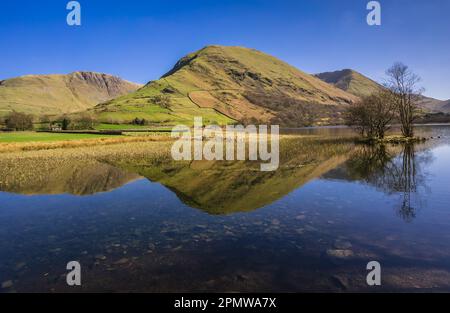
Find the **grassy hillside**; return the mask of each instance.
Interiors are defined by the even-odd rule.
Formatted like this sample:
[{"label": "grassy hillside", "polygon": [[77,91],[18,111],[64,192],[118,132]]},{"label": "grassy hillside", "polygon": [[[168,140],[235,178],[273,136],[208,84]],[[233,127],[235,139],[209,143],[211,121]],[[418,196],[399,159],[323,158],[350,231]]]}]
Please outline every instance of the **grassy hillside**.
[{"label": "grassy hillside", "polygon": [[[203,115],[205,122],[215,122],[221,124],[237,121],[244,122],[279,122],[285,125],[303,125],[307,123],[324,121],[339,118],[339,109],[358,99],[352,95],[299,70],[276,58],[258,51],[241,47],[208,46],[183,58],[166,74],[160,79],[149,83],[138,91],[98,105],[94,110],[104,122],[125,122],[137,117],[156,123],[172,124],[181,122],[189,123],[195,115]],[[168,100],[161,103],[161,97]]]},{"label": "grassy hillside", "polygon": [[114,76],[104,74],[89,72],[76,72],[65,75],[29,75],[0,81],[0,116],[5,115],[13,110],[30,114],[38,115],[49,114],[59,114],[83,111],[93,107],[97,104],[119,96],[134,91],[140,87],[140,85],[126,81]]},{"label": "grassy hillside", "polygon": [[367,77],[353,70],[349,69],[345,69],[340,71],[328,72],[320,73],[315,75],[315,76],[328,83],[333,85],[358,97],[367,96],[381,89],[382,87],[381,85]]}]

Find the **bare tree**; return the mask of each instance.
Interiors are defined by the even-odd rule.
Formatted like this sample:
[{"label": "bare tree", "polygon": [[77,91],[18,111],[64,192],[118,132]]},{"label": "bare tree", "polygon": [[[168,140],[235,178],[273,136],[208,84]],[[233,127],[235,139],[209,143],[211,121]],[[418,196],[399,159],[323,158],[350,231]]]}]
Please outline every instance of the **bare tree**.
[{"label": "bare tree", "polygon": [[371,124],[369,112],[366,107],[364,103],[364,98],[362,100],[350,105],[346,110],[344,119],[347,126],[351,127],[357,131],[362,137],[372,137],[373,135],[371,127],[372,123]]},{"label": "bare tree", "polygon": [[412,72],[408,67],[402,63],[398,62],[386,71],[388,78],[386,86],[393,94],[392,100],[397,110],[403,136],[408,137],[413,137],[414,135],[413,123],[418,118],[418,102],[424,90],[418,87],[418,83],[420,82],[420,77]]},{"label": "bare tree", "polygon": [[6,116],[5,121],[7,128],[12,129],[18,131],[32,130],[33,128],[33,116],[27,114],[14,111],[13,111]]},{"label": "bare tree", "polygon": [[382,90],[369,97],[369,107],[371,111],[373,126],[375,134],[378,138],[383,139],[386,133],[390,128],[391,123],[395,117],[395,106],[393,100],[393,95],[391,91],[387,90]]},{"label": "bare tree", "polygon": [[355,128],[361,135],[370,138],[378,138],[383,139],[386,133],[389,129],[391,123],[395,116],[395,110],[394,103],[392,100],[392,93],[388,90],[381,90],[369,96],[364,97],[358,102],[349,107],[345,115],[346,124],[351,127]]}]

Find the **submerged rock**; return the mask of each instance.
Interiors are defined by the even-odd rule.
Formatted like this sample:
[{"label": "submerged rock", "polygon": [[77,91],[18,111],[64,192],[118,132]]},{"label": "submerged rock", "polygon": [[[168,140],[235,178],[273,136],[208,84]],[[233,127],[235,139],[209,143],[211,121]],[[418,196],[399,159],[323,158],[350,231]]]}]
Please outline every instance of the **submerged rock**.
[{"label": "submerged rock", "polygon": [[26,266],[26,263],[24,262],[19,262],[21,263],[17,263],[15,267],[15,270],[20,270]]},{"label": "submerged rock", "polygon": [[236,275],[235,279],[238,281],[244,281],[248,280],[248,277],[246,275],[242,274],[237,274],[239,275]]},{"label": "submerged rock", "polygon": [[182,249],[184,247],[180,245],[181,246],[178,246],[172,249],[173,252],[175,252]]},{"label": "submerged rock", "polygon": [[352,246],[353,245],[349,242],[344,240],[336,240],[333,245],[334,248],[343,250],[350,249]]},{"label": "submerged rock", "polygon": [[127,258],[123,258],[119,260],[114,263],[114,264],[118,265],[122,265],[128,263],[129,261],[129,259]]},{"label": "submerged rock", "polygon": [[340,289],[345,290],[347,290],[349,287],[349,282],[347,278],[339,275],[334,275],[330,277],[331,282],[337,287]]},{"label": "submerged rock", "polygon": [[326,252],[328,256],[339,258],[345,258],[353,256],[353,252],[352,250],[344,249],[328,249]]},{"label": "submerged rock", "polygon": [[9,281],[4,281],[1,286],[3,289],[10,288],[13,286],[13,281],[11,280],[7,280]]}]

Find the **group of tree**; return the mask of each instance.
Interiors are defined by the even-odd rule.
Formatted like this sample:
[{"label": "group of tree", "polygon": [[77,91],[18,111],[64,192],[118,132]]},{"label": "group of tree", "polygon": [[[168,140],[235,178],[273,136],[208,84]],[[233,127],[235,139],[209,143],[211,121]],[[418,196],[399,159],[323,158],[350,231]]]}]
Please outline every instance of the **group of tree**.
[{"label": "group of tree", "polygon": [[73,117],[63,116],[58,119],[54,121],[49,121],[49,129],[52,130],[90,130],[94,129],[97,122],[92,116],[85,114],[79,116]]},{"label": "group of tree", "polygon": [[405,65],[401,63],[396,63],[386,71],[387,76],[387,80],[383,87],[377,92],[369,96],[364,97],[358,102],[350,106],[346,112],[345,116],[346,124],[358,130],[361,135],[370,138],[384,138],[392,123],[396,122],[400,123],[403,137],[414,137],[413,123],[418,117],[419,109],[418,104],[423,90],[417,86],[421,79],[415,74]]},{"label": "group of tree", "polygon": [[171,105],[171,100],[169,96],[165,95],[158,95],[154,97],[153,98],[153,102],[161,107],[166,109],[170,109]]},{"label": "group of tree", "polygon": [[351,126],[359,132],[361,136],[371,138],[384,138],[386,132],[389,128],[389,126],[396,117],[395,103],[394,102],[392,93],[388,90],[381,90],[373,94],[365,97],[353,105],[349,107],[346,113],[346,117],[347,125]]},{"label": "group of tree", "polygon": [[6,116],[4,120],[5,125],[7,129],[9,129],[17,131],[21,131],[32,130],[33,128],[33,116],[31,115],[19,112],[13,111]]},{"label": "group of tree", "polygon": [[131,123],[134,125],[139,125],[143,126],[148,124],[148,121],[144,118],[141,119],[137,117],[134,119],[133,119]]},{"label": "group of tree", "polygon": [[22,131],[33,130],[35,122],[38,129],[55,130],[90,130],[94,129],[97,122],[93,117],[87,114],[82,114],[78,116],[66,116],[66,115],[54,118],[47,116],[36,117],[32,115],[19,112],[13,111],[7,115],[0,121],[7,130]]}]

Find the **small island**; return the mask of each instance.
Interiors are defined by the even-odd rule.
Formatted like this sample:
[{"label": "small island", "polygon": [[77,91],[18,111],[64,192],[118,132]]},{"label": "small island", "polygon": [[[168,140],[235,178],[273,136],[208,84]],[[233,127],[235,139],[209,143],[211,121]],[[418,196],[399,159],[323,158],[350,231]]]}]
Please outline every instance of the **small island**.
[{"label": "small island", "polygon": [[[414,73],[403,63],[397,62],[385,72],[387,77],[385,85],[370,95],[362,97],[360,100],[349,106],[345,113],[345,118],[346,124],[358,132],[360,136],[356,141],[357,143],[374,144],[383,144],[387,143],[394,144],[406,143],[406,144],[426,141],[427,139],[423,137],[416,137],[414,134],[414,123],[420,116],[419,104],[423,90],[424,89],[417,86],[421,78]],[[401,135],[394,135],[386,136],[394,123],[400,123]]]}]

